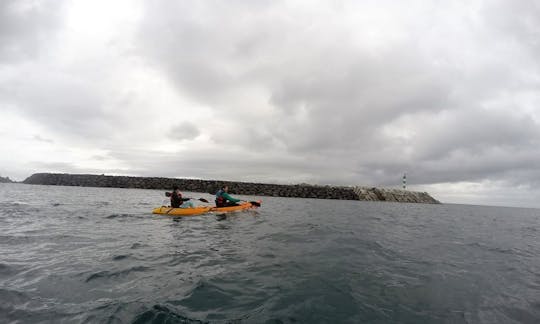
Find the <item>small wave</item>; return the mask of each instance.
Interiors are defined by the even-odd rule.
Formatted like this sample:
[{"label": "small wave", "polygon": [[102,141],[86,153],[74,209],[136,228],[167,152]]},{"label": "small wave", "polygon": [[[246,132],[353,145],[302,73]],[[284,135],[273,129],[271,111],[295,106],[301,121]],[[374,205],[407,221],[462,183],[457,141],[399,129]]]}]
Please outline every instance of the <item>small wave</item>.
[{"label": "small wave", "polygon": [[30,236],[14,235],[0,235],[0,241],[5,244],[10,245],[25,244],[30,243],[36,241],[36,239],[39,239],[39,237]]},{"label": "small wave", "polygon": [[123,260],[124,259],[129,258],[129,255],[116,255],[118,256],[114,256],[113,259],[115,261]]},{"label": "small wave", "polygon": [[276,255],[271,253],[264,253],[262,254],[258,254],[259,257],[266,258],[275,259],[276,257]]},{"label": "small wave", "polygon": [[285,321],[284,321],[278,318],[271,318],[266,321],[265,320],[265,324],[277,324],[294,323],[298,321],[293,317],[289,317],[286,323]]},{"label": "small wave", "polygon": [[0,321],[3,323],[52,323],[69,322],[65,320],[73,314],[67,314],[50,307],[53,303],[45,298],[41,298],[31,297],[27,294],[11,290],[0,289]]},{"label": "small wave", "polygon": [[90,205],[99,207],[106,206],[110,205],[111,203],[108,201],[97,201],[90,203]]},{"label": "small wave", "polygon": [[136,249],[147,246],[148,245],[140,243],[136,242],[138,243],[133,243],[131,247],[129,248],[132,249]]},{"label": "small wave", "polygon": [[93,281],[91,280],[97,279],[103,277],[108,277],[110,273],[109,271],[100,271],[102,272],[95,273],[88,277],[85,281],[86,282]]},{"label": "small wave", "polygon": [[132,214],[111,214],[111,215],[104,217],[107,219],[124,218],[135,216]]},{"label": "small wave", "polygon": [[523,323],[538,323],[539,317],[532,311],[525,309],[517,307],[501,307],[502,312],[509,318],[516,321],[516,322]]},{"label": "small wave", "polygon": [[130,219],[137,218],[142,219],[147,217],[147,214],[145,213],[138,214],[120,213],[117,213],[109,215],[103,218],[108,219],[117,219],[115,218],[122,219]]},{"label": "small wave", "polygon": [[93,274],[88,277],[85,281],[85,282],[89,282],[97,279],[104,278],[113,278],[121,276],[127,275],[132,272],[143,272],[149,270],[150,268],[142,266],[137,266],[128,269],[115,272],[107,271],[101,271]]},{"label": "small wave", "polygon": [[494,252],[504,254],[515,254],[516,251],[515,250],[511,248],[493,247],[488,247],[487,250],[491,252]]},{"label": "small wave", "polygon": [[476,247],[483,248],[486,246],[478,242],[472,242],[470,243],[466,243],[465,245],[469,247]]},{"label": "small wave", "polygon": [[512,255],[516,255],[528,257],[533,257],[536,255],[532,252],[524,249],[521,249],[513,247],[509,247],[505,248],[506,247],[492,246],[478,242],[474,242],[472,243],[466,244],[467,246],[481,249],[488,252],[492,252],[500,254]]},{"label": "small wave", "polygon": [[40,208],[34,207],[27,203],[17,202],[4,202],[0,204],[0,215],[20,217],[25,216],[32,215],[41,212]]},{"label": "small wave", "polygon": [[21,207],[29,206],[29,204],[24,202],[0,202],[0,208],[20,207],[23,206]]},{"label": "small wave", "polygon": [[147,310],[135,316],[132,322],[133,324],[152,323],[184,323],[189,324],[200,323],[209,323],[209,322],[193,319],[179,314],[162,305],[155,305],[149,310]]},{"label": "small wave", "polygon": [[0,304],[6,305],[7,304],[19,304],[27,301],[30,300],[30,297],[23,293],[18,291],[3,289],[0,288]]},{"label": "small wave", "polygon": [[22,268],[19,266],[14,266],[4,263],[0,263],[0,276],[9,276],[20,272]]},{"label": "small wave", "polygon": [[187,294],[185,298],[175,301],[170,301],[171,304],[176,305],[180,305],[189,309],[199,311],[208,311],[214,309],[217,302],[222,307],[232,306],[235,302],[235,296],[242,296],[242,291],[234,289],[225,289],[214,283],[204,280],[198,280]]}]

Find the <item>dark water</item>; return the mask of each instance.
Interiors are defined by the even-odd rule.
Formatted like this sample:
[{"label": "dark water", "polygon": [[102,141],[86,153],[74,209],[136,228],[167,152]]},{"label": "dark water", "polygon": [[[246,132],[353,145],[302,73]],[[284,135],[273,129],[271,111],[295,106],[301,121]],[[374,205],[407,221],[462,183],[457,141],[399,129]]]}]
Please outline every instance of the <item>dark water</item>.
[{"label": "dark water", "polygon": [[[255,212],[236,213],[220,221],[215,215],[186,219],[178,219],[150,214],[151,209],[162,202],[162,191],[1,184],[0,189],[0,323],[369,323],[540,323],[540,210],[452,205],[428,205],[272,198],[263,197],[263,207]],[[211,198],[202,193],[193,196]]]}]

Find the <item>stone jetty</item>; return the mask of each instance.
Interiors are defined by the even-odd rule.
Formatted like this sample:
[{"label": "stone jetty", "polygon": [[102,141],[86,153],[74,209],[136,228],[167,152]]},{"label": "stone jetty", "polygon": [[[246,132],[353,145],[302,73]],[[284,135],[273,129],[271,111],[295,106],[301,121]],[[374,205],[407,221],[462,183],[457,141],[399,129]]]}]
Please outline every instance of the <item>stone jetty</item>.
[{"label": "stone jetty", "polygon": [[172,178],[150,177],[113,176],[105,175],[75,174],[41,173],[35,173],[22,182],[28,184],[74,186],[99,187],[134,188],[147,189],[161,189],[170,190],[174,185],[178,185],[183,191],[198,192],[204,192],[214,194],[221,185],[227,184],[231,193],[235,194],[284,197],[352,200],[383,201],[436,204],[441,203],[425,192],[418,192],[403,190],[368,187],[338,186],[324,186],[304,184],[286,185],[228,181]]},{"label": "stone jetty", "polygon": [[0,183],[12,183],[13,181],[8,177],[4,177],[0,176]]}]

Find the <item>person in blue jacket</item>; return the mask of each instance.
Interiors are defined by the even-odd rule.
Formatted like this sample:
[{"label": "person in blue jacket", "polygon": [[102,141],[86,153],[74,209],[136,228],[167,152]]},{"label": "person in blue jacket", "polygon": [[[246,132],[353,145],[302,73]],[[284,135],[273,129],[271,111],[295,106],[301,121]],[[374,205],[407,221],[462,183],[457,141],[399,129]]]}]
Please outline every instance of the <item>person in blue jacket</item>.
[{"label": "person in blue jacket", "polygon": [[237,203],[241,201],[242,200],[231,197],[228,193],[228,186],[224,185],[221,189],[217,191],[216,196],[215,202],[217,207],[237,206],[239,204]]}]

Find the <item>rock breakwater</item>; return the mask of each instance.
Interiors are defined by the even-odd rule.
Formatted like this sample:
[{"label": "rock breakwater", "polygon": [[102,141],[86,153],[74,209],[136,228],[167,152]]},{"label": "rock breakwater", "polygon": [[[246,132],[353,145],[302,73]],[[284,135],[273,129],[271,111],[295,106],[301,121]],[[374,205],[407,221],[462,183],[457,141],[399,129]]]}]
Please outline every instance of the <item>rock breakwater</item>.
[{"label": "rock breakwater", "polygon": [[210,180],[145,177],[113,176],[103,175],[77,174],[35,173],[22,182],[28,184],[100,187],[134,188],[147,189],[170,189],[176,184],[184,191],[214,193],[223,184],[228,184],[231,194],[254,195],[284,197],[353,200],[384,201],[422,203],[440,203],[426,192],[417,192],[402,190],[364,187],[324,186],[302,184],[292,185],[287,185],[241,182]]},{"label": "rock breakwater", "polygon": [[13,183],[13,181],[8,177],[4,177],[0,176],[0,183]]}]

